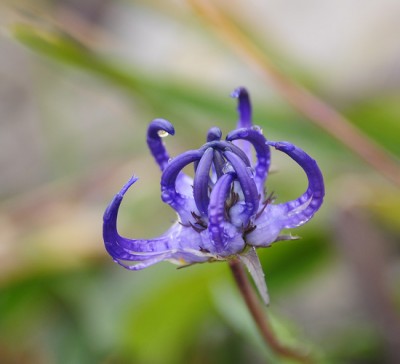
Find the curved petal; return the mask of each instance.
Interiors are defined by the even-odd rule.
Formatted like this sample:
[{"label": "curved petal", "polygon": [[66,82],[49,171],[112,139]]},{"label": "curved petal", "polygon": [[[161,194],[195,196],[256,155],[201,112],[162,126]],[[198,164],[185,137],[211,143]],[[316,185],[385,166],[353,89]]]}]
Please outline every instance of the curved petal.
[{"label": "curved petal", "polygon": [[226,141],[210,141],[212,142],[208,142],[201,147],[200,150],[204,152],[207,149],[211,147],[211,148],[222,151],[229,150],[233,152],[239,156],[246,165],[250,167],[251,165],[250,160],[243,150],[234,144],[230,142]]},{"label": "curved petal", "polygon": [[257,212],[259,204],[259,194],[256,186],[254,181],[254,177],[251,171],[242,161],[237,155],[229,151],[225,151],[224,154],[227,159],[231,164],[234,170],[235,171],[243,193],[245,204],[245,209],[243,212],[241,220],[244,226],[246,226],[253,215]]},{"label": "curved petal", "polygon": [[217,251],[221,251],[224,249],[227,239],[227,238],[224,234],[223,223],[226,222],[225,215],[225,202],[227,199],[233,180],[233,175],[229,173],[224,175],[218,180],[211,193],[210,199],[210,203],[208,208],[209,222],[208,228],[211,241],[212,241]]},{"label": "curved petal", "polygon": [[[244,128],[252,128],[252,109],[249,94],[244,87],[239,87],[234,90],[231,96],[238,99],[237,112],[238,110],[239,118],[237,124],[237,129]],[[250,144],[246,141],[240,141],[242,140],[233,142],[241,148],[251,161],[251,148]]]},{"label": "curved petal", "polygon": [[226,216],[225,204],[233,182],[234,178],[232,173],[225,174],[218,180],[213,189],[210,196],[210,201],[208,211],[209,222],[208,227],[209,236],[212,244],[215,249],[215,253],[225,256],[236,253],[244,248],[244,242],[234,225],[227,221]]},{"label": "curved petal", "polygon": [[201,150],[192,150],[181,154],[169,162],[162,174],[161,181],[161,197],[163,201],[169,205],[178,213],[182,223],[187,223],[191,216],[191,212],[197,210],[192,196],[183,195],[176,190],[176,181],[178,175],[184,167],[200,159],[205,152]]},{"label": "curved petal", "polygon": [[137,181],[137,177],[132,177],[123,187],[117,195],[113,199],[105,211],[103,218],[103,237],[106,249],[113,259],[120,264],[120,260],[137,261],[145,261],[149,259],[154,259],[159,256],[164,255],[174,248],[172,246],[173,243],[168,236],[162,236],[158,238],[146,240],[138,239],[139,240],[130,239],[120,236],[117,230],[117,222],[118,212],[124,195],[131,185]]},{"label": "curved petal", "polygon": [[223,175],[223,173],[224,167],[226,163],[221,152],[222,151],[216,150],[214,153],[213,163],[213,167],[215,175],[215,180],[213,180],[214,182]]},{"label": "curved petal", "polygon": [[244,87],[238,87],[232,92],[231,97],[238,99],[238,103],[237,110],[239,115],[239,119],[237,124],[237,128],[251,128],[252,124],[252,109],[249,95],[247,91]]},{"label": "curved petal", "polygon": [[[175,131],[173,125],[168,121],[164,119],[154,119],[150,124],[148,128],[147,135],[147,143],[150,150],[154,158],[162,171],[166,168],[170,159],[168,152],[166,150],[160,134],[168,135],[169,134],[174,135]],[[191,178],[182,172],[178,175],[176,183],[176,188],[179,193],[184,194],[191,194],[192,190],[191,186],[193,182]]]},{"label": "curved petal", "polygon": [[210,172],[211,165],[213,161],[214,152],[212,148],[208,148],[204,153],[199,162],[197,168],[194,179],[193,188],[193,194],[196,205],[198,209],[202,216],[206,216],[209,202],[209,198],[208,194],[209,190]]},{"label": "curved petal", "polygon": [[242,129],[237,129],[231,132],[226,136],[226,140],[231,141],[242,139],[250,142],[253,146],[256,152],[257,162],[254,168],[255,170],[255,182],[260,193],[263,192],[265,180],[266,180],[268,172],[270,165],[270,147],[266,144],[266,140],[258,128],[240,128]]},{"label": "curved petal", "polygon": [[154,119],[149,125],[147,132],[147,143],[150,150],[154,158],[162,171],[164,170],[168,163],[170,157],[168,153],[165,148],[160,136],[160,132],[165,132],[163,133],[174,135],[175,131],[173,125],[168,121],[164,119]]},{"label": "curved petal", "polygon": [[276,205],[278,207],[284,211],[284,215],[281,221],[283,228],[291,228],[299,226],[310,220],[315,213],[321,206],[325,193],[324,183],[322,174],[315,160],[302,150],[289,142],[268,142],[268,144],[272,146],[288,155],[302,167],[306,174],[308,179],[308,189],[298,198],[288,202]]},{"label": "curved petal", "polygon": [[131,185],[137,181],[137,177],[132,177],[128,182],[114,198],[107,208],[104,215],[103,232],[103,236],[106,249],[115,262],[128,269],[133,270],[139,270],[162,261],[167,260],[180,265],[207,261],[214,257],[206,252],[202,252],[199,248],[201,241],[199,234],[194,234],[192,228],[186,228],[176,222],[168,231],[158,238],[146,240],[140,239],[135,240],[126,238],[119,235],[117,229],[117,221],[118,211],[124,195]]},{"label": "curved petal", "polygon": [[[222,132],[220,128],[216,127],[213,127],[209,129],[207,135],[207,143],[213,142],[216,141],[220,141],[220,140],[222,136]],[[203,146],[202,149],[205,150],[211,147],[207,144]],[[198,162],[196,162],[195,161],[194,166],[195,171],[197,170]]]}]

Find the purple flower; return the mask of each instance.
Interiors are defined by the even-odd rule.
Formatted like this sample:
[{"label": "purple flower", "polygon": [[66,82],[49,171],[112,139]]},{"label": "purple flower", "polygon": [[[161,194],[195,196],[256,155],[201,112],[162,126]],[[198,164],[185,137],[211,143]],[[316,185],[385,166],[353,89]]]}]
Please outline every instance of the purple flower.
[{"label": "purple flower", "polygon": [[[156,119],[149,124],[147,135],[147,143],[152,154],[162,171],[161,182],[161,199],[176,211],[179,219],[166,232],[159,237],[147,240],[128,239],[119,235],[117,231],[117,217],[120,204],[126,191],[138,180],[133,176],[114,198],[106,210],[104,216],[103,235],[106,249],[115,262],[130,270],[139,270],[165,260],[181,265],[226,260],[237,257],[247,266],[265,302],[269,302],[262,269],[256,253],[256,248],[269,246],[279,240],[293,239],[292,235],[279,235],[283,229],[298,227],[311,219],[322,203],[324,195],[324,186],[322,174],[315,160],[299,148],[288,142],[274,142],[265,139],[260,128],[251,124],[251,106],[248,93],[244,88],[237,88],[231,96],[238,98],[238,108],[239,118],[237,128],[229,133],[223,141],[220,128],[212,127],[207,133],[207,142],[199,149],[187,151],[176,157],[171,159],[165,148],[160,135],[174,134],[174,129],[171,123],[163,119]],[[273,196],[265,193],[264,187],[270,164],[270,146],[286,154],[302,167],[308,177],[308,188],[298,199],[275,205]],[[181,171],[191,163],[194,167],[194,179]],[[256,153],[253,163],[252,148]]]}]

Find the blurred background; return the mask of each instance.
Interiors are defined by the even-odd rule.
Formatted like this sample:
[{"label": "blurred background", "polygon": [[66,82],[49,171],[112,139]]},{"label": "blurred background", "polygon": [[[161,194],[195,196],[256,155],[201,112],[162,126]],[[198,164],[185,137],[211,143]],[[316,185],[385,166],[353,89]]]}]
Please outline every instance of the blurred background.
[{"label": "blurred background", "polygon": [[[400,363],[400,244],[400,189],[348,149],[348,147],[299,113],[271,83],[256,72],[188,2],[178,0],[158,1],[130,0],[3,0],[0,4],[0,363],[137,363],[141,364],[212,363],[285,363],[264,346],[239,295],[225,263],[205,264],[179,270],[166,262],[139,272],[129,272],[114,264],[104,249],[101,233],[104,208],[133,173],[141,178],[124,200],[119,221],[121,234],[135,238],[158,236],[176,218],[160,199],[159,185],[160,173],[146,147],[145,135],[148,122],[160,116],[174,123],[177,134],[164,139],[172,156],[203,144],[208,127],[219,125],[225,134],[236,126],[236,101],[228,97],[236,86],[246,86],[252,97],[255,123],[261,126],[267,139],[292,141],[317,159],[326,179],[326,204],[309,224],[292,232],[303,239],[279,244],[259,251],[271,296],[271,304],[267,311],[280,342],[311,352],[322,363]],[[217,5],[280,69],[289,81],[300,83],[345,115],[350,121],[390,154],[397,165],[400,154],[400,4],[397,0],[281,1],[217,1]],[[267,183],[268,190],[277,193],[279,202],[292,199],[304,191],[307,182],[300,168],[291,161],[274,152],[272,161],[274,170]]]}]

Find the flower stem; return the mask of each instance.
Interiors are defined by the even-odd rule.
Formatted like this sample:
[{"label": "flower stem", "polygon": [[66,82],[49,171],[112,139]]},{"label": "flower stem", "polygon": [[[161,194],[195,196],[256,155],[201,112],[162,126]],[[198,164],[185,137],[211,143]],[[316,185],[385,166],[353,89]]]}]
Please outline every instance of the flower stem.
[{"label": "flower stem", "polygon": [[241,262],[237,259],[233,259],[228,262],[239,289],[248,308],[265,342],[271,349],[274,352],[280,356],[292,359],[300,363],[304,363],[309,364],[313,363],[312,359],[299,351],[286,347],[279,342],[271,328],[264,311],[264,307],[260,302],[254,290],[249,281],[246,273]]}]

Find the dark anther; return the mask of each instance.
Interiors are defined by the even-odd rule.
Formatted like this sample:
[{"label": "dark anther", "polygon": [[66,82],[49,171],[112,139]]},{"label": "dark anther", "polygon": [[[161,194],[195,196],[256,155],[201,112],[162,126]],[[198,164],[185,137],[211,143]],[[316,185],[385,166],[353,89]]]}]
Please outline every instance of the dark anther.
[{"label": "dark anther", "polygon": [[234,185],[232,184],[230,193],[229,194],[229,198],[226,200],[225,209],[228,210],[239,201],[239,194],[234,191]]},{"label": "dark anther", "polygon": [[200,216],[198,216],[195,212],[191,212],[192,217],[195,219],[195,223],[190,222],[190,220],[188,224],[185,224],[179,221],[179,224],[185,227],[190,227],[194,229],[197,233],[201,233],[203,231],[207,228],[207,225],[202,221]]},{"label": "dark anther", "polygon": [[261,210],[256,214],[255,219],[258,219],[264,211],[266,207],[276,199],[276,195],[275,197],[274,192],[271,192],[266,198],[263,202],[263,206]]},{"label": "dark anther", "polygon": [[207,224],[200,218],[202,217],[198,215],[193,211],[192,210],[191,214],[194,219],[196,224],[200,226],[201,228],[205,229],[207,228]]},{"label": "dark anther", "polygon": [[239,201],[239,194],[233,191],[231,191],[230,195],[226,202],[226,209],[228,210],[233,206]]},{"label": "dark anther", "polygon": [[269,204],[273,202],[276,198],[276,197],[273,191],[272,191],[266,198],[264,202],[262,203],[267,204]]},{"label": "dark anther", "polygon": [[244,230],[243,235],[249,234],[250,233],[256,229],[256,225],[255,225],[250,222],[249,222],[245,228],[244,226],[243,232]]},{"label": "dark anther", "polygon": [[191,227],[192,228],[198,233],[199,233],[203,232],[206,228],[202,226],[200,226],[200,227],[193,224],[191,223],[193,222],[189,222],[189,223]]},{"label": "dark anther", "polygon": [[232,184],[229,195],[225,203],[225,216],[228,221],[229,219],[229,212],[230,208],[236,204],[239,200],[239,194],[234,191],[234,185]]}]

